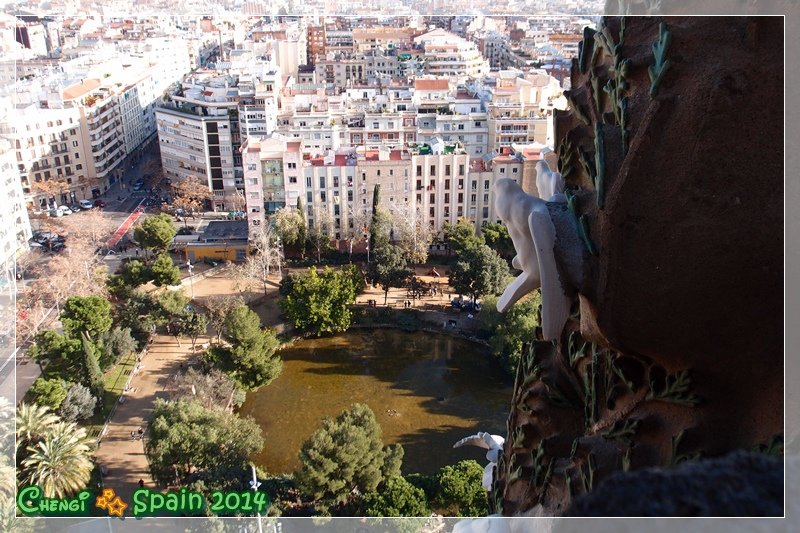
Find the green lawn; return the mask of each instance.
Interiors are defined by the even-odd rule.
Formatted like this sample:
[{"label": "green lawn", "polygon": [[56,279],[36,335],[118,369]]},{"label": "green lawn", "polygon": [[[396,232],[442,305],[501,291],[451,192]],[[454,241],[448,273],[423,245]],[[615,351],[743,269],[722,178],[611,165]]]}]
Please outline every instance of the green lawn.
[{"label": "green lawn", "polygon": [[125,357],[113,368],[105,374],[104,379],[105,388],[101,408],[91,419],[87,420],[87,430],[89,435],[93,437],[98,437],[108,415],[120,396],[128,379],[136,364],[136,353],[132,353]]}]

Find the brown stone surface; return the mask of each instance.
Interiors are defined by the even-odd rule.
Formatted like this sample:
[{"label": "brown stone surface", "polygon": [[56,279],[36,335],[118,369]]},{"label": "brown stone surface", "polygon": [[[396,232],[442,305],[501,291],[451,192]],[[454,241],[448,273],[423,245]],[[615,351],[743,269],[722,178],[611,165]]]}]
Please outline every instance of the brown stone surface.
[{"label": "brown stone surface", "polygon": [[[567,188],[579,189],[578,213],[589,217],[591,239],[600,252],[587,263],[580,289],[580,315],[574,315],[558,343],[534,343],[535,359],[518,377],[506,449],[494,498],[501,499],[505,515],[522,513],[541,503],[547,512],[560,513],[577,494],[621,468],[626,455],[632,469],[662,465],[694,455],[713,456],[762,443],[783,430],[783,20],[774,18],[628,18],[621,57],[629,59],[629,150],[623,155],[620,126],[614,124],[609,95],[600,89],[600,110],[596,109],[590,76],[600,76],[601,88],[614,73],[614,58],[603,51],[585,75],[574,62],[572,76],[575,98],[593,123],[588,127],[573,115],[556,115],[556,146],[567,137],[575,149],[572,171],[565,176]],[[577,156],[581,150],[595,159],[594,124],[602,116],[605,151],[604,208],[597,206],[595,186]],[[653,63],[652,43],[658,39],[660,22],[665,22],[673,37],[666,56],[672,63],[655,98],[651,98],[647,67]],[[652,398],[651,381],[659,391],[682,370],[691,380],[686,392],[701,399],[697,406]],[[639,424],[631,434],[614,439],[609,432],[629,422]],[[619,41],[620,20],[606,19],[612,46]],[[591,340],[577,360],[570,362],[570,338],[573,346]],[[534,455],[543,439],[545,452],[537,468]],[[590,388],[595,391],[594,416],[589,413]],[[525,379],[536,365],[539,380]],[[515,449],[514,434],[521,428],[523,437]],[[560,383],[558,395],[546,383]],[[575,405],[563,407],[560,395]],[[676,446],[672,439],[683,433]]]}]

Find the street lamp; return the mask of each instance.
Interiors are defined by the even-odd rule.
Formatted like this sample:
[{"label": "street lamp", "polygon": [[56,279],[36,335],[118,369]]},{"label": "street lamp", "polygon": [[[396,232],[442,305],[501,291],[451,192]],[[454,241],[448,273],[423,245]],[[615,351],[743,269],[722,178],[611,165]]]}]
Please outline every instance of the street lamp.
[{"label": "street lamp", "polygon": [[187,260],[187,266],[189,274],[191,297],[192,301],[194,299],[193,284],[192,274],[193,266],[190,261]]},{"label": "street lamp", "polygon": [[369,255],[370,247],[369,249],[369,244],[366,245],[367,259],[367,263],[371,262],[370,261]]}]

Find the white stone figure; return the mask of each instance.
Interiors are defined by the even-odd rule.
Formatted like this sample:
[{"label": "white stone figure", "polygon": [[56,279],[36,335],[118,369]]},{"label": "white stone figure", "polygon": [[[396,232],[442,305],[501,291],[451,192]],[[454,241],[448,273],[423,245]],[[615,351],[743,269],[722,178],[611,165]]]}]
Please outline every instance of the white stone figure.
[{"label": "white stone figure", "polygon": [[548,201],[559,201],[564,191],[564,182],[563,178],[559,172],[552,171],[546,161],[542,160],[536,164],[536,184],[540,199]]},{"label": "white stone figure", "polygon": [[[498,214],[506,226],[517,253],[512,262],[512,267],[523,271],[505,290],[497,304],[498,312],[504,312],[525,295],[537,288],[541,288],[542,302],[542,331],[544,340],[554,340],[559,336],[569,315],[571,301],[565,293],[557,268],[554,250],[555,244],[555,228],[545,201],[524,192],[516,182],[506,177],[495,182],[495,206]],[[558,180],[550,179],[551,183]]]},{"label": "white stone figure", "polygon": [[498,435],[492,435],[486,432],[481,432],[460,440],[452,447],[456,448],[465,445],[472,445],[487,449],[486,458],[490,463],[485,467],[482,483],[485,490],[490,491],[492,486],[493,476],[493,469],[496,464],[499,457],[502,453],[502,449],[505,439]]}]

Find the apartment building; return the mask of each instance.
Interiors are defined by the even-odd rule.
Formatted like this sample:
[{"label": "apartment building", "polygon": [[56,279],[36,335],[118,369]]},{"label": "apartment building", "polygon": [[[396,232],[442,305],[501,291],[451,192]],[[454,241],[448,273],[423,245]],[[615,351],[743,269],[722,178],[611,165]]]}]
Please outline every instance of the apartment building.
[{"label": "apartment building", "polygon": [[14,271],[16,258],[28,248],[28,241],[31,237],[31,227],[16,166],[15,151],[12,144],[8,139],[0,138],[0,195],[4,200],[4,209],[0,211],[0,288],[14,286]]},{"label": "apartment building", "polygon": [[481,77],[489,72],[489,64],[478,49],[475,43],[467,40],[447,31],[441,29],[437,29],[414,38],[415,44],[423,49],[426,72],[431,75],[446,77],[462,82],[468,79]]}]

